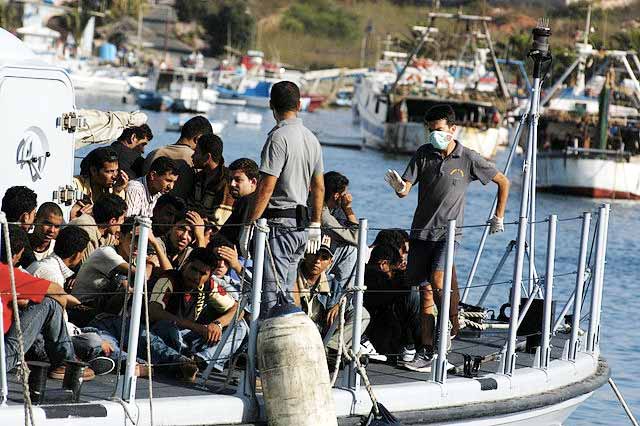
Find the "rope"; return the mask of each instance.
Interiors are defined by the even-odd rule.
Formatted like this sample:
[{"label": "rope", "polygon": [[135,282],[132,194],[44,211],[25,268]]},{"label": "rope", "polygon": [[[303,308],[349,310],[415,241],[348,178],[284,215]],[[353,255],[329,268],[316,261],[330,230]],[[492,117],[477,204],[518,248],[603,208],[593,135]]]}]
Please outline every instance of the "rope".
[{"label": "rope", "polygon": [[15,278],[13,266],[8,223],[5,220],[2,225],[4,233],[4,242],[6,250],[7,260],[12,296],[12,306],[16,330],[19,343],[18,350],[21,363],[18,374],[21,378],[23,390],[24,409],[25,421],[25,426],[35,426],[32,404],[30,396],[28,380],[29,374],[29,369],[25,360],[24,339],[21,327]]},{"label": "rope", "polygon": [[331,387],[334,386],[337,379],[340,368],[341,359],[343,354],[344,337],[344,333],[345,315],[346,296],[343,296],[340,301],[339,324],[338,329],[339,333],[338,354],[337,352],[336,362],[334,370],[332,374],[331,383]]},{"label": "rope", "polygon": [[362,377],[365,387],[370,398],[372,402],[372,407],[375,415],[377,418],[380,414],[378,403],[367,375],[366,371],[362,365],[359,358],[362,354],[358,352],[358,356],[355,355],[352,349],[347,350],[349,351],[345,350],[345,358],[350,361],[354,362],[358,373]]}]

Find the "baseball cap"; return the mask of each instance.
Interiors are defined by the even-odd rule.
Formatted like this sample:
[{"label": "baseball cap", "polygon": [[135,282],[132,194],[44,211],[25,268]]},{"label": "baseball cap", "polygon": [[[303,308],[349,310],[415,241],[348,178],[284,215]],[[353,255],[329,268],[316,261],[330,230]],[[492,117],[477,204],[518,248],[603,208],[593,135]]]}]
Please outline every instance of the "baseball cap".
[{"label": "baseball cap", "polygon": [[330,236],[326,234],[322,236],[321,244],[319,248],[317,253],[325,252],[325,253],[329,254],[329,256],[333,257],[334,255],[335,247],[332,242],[332,240]]}]

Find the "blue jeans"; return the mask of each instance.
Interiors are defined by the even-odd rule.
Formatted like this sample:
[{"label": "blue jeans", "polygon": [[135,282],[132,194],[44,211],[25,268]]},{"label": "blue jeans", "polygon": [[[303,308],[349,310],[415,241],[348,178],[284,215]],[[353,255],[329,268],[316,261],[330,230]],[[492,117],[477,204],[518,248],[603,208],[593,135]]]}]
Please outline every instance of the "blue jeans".
[{"label": "blue jeans", "polygon": [[178,328],[174,321],[162,320],[154,323],[152,327],[152,333],[156,335],[158,339],[152,342],[152,353],[153,363],[172,362],[176,362],[176,357],[184,359],[184,355],[196,355],[203,360],[209,362],[214,361],[214,366],[218,371],[222,371],[226,362],[240,346],[248,331],[248,328],[243,320],[239,320],[236,325],[235,338],[234,340],[233,330],[232,333],[224,344],[217,358],[214,357],[219,344],[208,345],[200,335],[190,330]]},{"label": "blue jeans", "polygon": [[[100,315],[91,321],[88,327],[81,328],[83,332],[94,333],[98,335],[100,339],[109,342],[113,349],[109,357],[115,361],[124,361],[127,357],[126,351],[119,345],[122,329],[122,317],[113,315]],[[124,345],[128,342],[129,330],[129,316],[124,323],[125,332],[123,338]],[[138,353],[146,353],[146,343],[141,334],[138,346]],[[136,360],[140,363],[145,363],[139,356]]]},{"label": "blue jeans", "polygon": [[333,275],[335,282],[335,288],[332,284],[332,296],[329,305],[332,306],[338,302],[346,290],[353,287],[357,260],[357,249],[355,246],[347,245],[340,245],[335,249],[332,264],[327,272]]},{"label": "blue jeans", "polygon": [[267,248],[265,248],[265,259],[263,277],[261,309],[260,317],[265,318],[269,310],[277,303],[277,290],[276,275],[288,301],[293,302],[292,293],[297,275],[298,264],[304,253],[307,240],[307,230],[296,230],[296,219],[284,218],[277,218],[268,221],[270,232],[267,243],[271,249],[275,271]]},{"label": "blue jeans", "polygon": [[[47,355],[53,367],[60,366],[64,360],[75,360],[73,344],[68,334],[64,320],[62,306],[56,301],[46,296],[41,303],[32,303],[25,309],[19,312],[23,338],[24,352],[28,351],[37,339],[40,334],[42,334]],[[15,320],[5,337],[5,343],[7,368],[8,372],[15,367],[19,360],[19,341]]]}]

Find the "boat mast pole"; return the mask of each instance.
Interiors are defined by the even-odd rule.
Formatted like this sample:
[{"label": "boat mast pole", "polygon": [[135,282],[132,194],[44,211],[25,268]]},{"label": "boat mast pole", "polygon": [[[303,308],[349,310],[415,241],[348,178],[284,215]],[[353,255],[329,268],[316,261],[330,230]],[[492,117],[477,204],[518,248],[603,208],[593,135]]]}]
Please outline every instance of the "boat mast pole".
[{"label": "boat mast pole", "polygon": [[538,124],[538,116],[540,97],[542,66],[544,62],[550,61],[551,57],[549,50],[548,38],[551,32],[546,21],[541,21],[533,31],[533,45],[528,55],[534,62],[534,80],[530,100],[528,141],[527,146],[527,157],[523,168],[522,189],[518,227],[516,256],[513,275],[513,281],[511,291],[511,317],[505,355],[502,372],[506,375],[511,376],[515,370],[516,360],[516,344],[519,314],[519,308],[521,293],[522,275],[524,263],[527,225],[530,202],[529,198],[532,180],[532,164],[534,160],[536,136],[535,128]]}]

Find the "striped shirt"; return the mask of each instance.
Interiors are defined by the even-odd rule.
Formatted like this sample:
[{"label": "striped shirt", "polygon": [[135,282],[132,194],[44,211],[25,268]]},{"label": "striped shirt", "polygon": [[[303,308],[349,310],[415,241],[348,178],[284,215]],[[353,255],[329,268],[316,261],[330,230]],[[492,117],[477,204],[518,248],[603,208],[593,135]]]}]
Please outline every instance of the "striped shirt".
[{"label": "striped shirt", "polygon": [[152,217],[155,204],[162,194],[161,191],[153,195],[150,194],[145,176],[142,177],[131,181],[127,184],[125,200],[127,205],[126,217],[141,216]]}]

